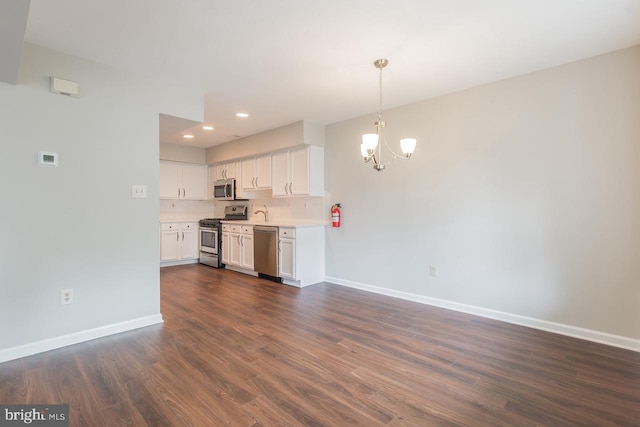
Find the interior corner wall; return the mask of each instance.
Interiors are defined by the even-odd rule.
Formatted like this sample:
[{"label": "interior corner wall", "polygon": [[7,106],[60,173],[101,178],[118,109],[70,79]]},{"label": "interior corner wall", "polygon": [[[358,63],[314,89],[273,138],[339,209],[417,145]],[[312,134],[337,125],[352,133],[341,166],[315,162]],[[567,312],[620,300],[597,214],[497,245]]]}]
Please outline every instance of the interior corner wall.
[{"label": "interior corner wall", "polygon": [[[326,187],[334,203],[342,202],[342,227],[328,229],[326,275],[341,281],[487,309],[632,339],[640,338],[640,149],[640,46],[385,111],[387,141],[399,150],[399,138],[414,135],[419,142],[412,161],[396,160],[380,173],[363,163],[359,151],[359,136],[372,128],[373,115],[328,125],[325,151]],[[430,275],[430,265],[437,269],[437,278]]]},{"label": "interior corner wall", "polygon": [[[0,83],[0,175],[3,185],[0,219],[2,230],[0,251],[0,361],[9,350],[125,323],[160,315],[159,284],[159,187],[159,112],[202,121],[204,95],[195,89],[169,85],[25,43],[17,86]],[[59,77],[80,83],[80,97],[75,99],[49,92],[49,76]],[[36,154],[41,151],[58,153],[58,167],[38,166]],[[148,199],[132,199],[132,184],[145,184],[148,189]],[[62,289],[74,289],[74,304],[61,305]]]}]

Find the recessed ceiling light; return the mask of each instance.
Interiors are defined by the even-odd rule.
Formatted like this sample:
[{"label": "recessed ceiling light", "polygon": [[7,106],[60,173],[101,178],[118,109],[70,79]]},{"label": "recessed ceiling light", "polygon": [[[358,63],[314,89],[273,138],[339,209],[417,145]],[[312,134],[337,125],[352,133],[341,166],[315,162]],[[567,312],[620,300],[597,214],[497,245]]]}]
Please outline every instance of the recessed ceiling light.
[{"label": "recessed ceiling light", "polygon": [[213,126],[205,125],[206,126],[202,126],[202,129],[209,131],[213,130],[214,128]]},{"label": "recessed ceiling light", "polygon": [[190,134],[185,134],[184,133],[183,138],[187,139],[191,139],[194,138],[194,135]]},{"label": "recessed ceiling light", "polygon": [[247,113],[237,113],[236,116],[240,118],[245,118],[249,117],[249,114]]}]

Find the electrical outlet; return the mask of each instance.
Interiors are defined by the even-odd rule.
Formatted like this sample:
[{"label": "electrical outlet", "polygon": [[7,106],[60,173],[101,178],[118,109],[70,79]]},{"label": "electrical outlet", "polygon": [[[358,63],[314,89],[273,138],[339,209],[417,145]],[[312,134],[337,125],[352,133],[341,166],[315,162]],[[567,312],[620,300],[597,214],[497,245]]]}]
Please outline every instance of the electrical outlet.
[{"label": "electrical outlet", "polygon": [[430,265],[429,268],[429,275],[432,277],[438,277],[438,271],[436,266],[432,265]]},{"label": "electrical outlet", "polygon": [[63,289],[65,290],[61,290],[61,305],[73,304],[74,300],[73,289]]},{"label": "electrical outlet", "polygon": [[147,198],[147,186],[145,185],[132,185],[132,198]]}]

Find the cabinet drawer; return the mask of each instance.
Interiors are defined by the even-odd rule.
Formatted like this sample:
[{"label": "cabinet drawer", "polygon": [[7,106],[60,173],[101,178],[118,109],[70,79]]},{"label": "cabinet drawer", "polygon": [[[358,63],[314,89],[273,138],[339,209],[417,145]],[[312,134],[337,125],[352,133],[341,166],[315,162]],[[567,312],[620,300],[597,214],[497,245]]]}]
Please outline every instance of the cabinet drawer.
[{"label": "cabinet drawer", "polygon": [[228,224],[222,224],[222,230],[223,232],[227,231],[226,232],[230,231],[230,225]]},{"label": "cabinet drawer", "polygon": [[180,230],[180,224],[178,223],[162,223],[161,226],[161,230],[164,231],[169,231],[173,230],[175,231]]},{"label": "cabinet drawer", "polygon": [[230,224],[229,229],[231,232],[235,232],[240,233],[242,229],[243,228],[239,225],[231,225]]},{"label": "cabinet drawer", "polygon": [[181,224],[180,225],[182,230],[194,230],[198,228],[198,224],[196,223],[183,223]]},{"label": "cabinet drawer", "polygon": [[295,238],[295,228],[280,228],[279,231],[279,237],[282,238]]},{"label": "cabinet drawer", "polygon": [[253,234],[253,226],[242,226],[242,233],[245,234]]}]

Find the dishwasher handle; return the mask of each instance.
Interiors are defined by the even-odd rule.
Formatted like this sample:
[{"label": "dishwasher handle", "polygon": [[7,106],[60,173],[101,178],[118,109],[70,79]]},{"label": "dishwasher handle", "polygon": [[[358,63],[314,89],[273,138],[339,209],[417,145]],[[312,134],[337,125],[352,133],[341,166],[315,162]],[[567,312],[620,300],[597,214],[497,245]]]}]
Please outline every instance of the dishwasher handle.
[{"label": "dishwasher handle", "polygon": [[255,225],[253,228],[254,232],[259,231],[257,232],[272,233],[277,233],[278,231],[278,227],[272,226],[267,226]]}]

